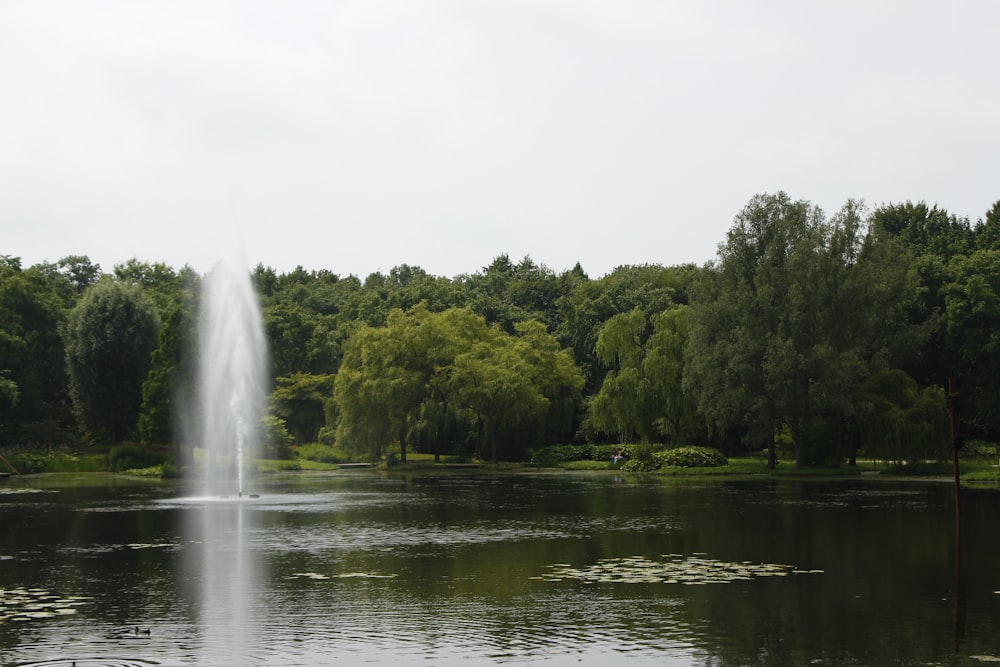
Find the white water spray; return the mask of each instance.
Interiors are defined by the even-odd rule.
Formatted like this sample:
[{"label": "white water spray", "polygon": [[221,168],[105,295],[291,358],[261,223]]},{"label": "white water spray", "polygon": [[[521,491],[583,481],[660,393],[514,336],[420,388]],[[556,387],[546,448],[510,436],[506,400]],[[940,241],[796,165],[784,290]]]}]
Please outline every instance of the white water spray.
[{"label": "white water spray", "polygon": [[247,463],[253,461],[258,453],[265,400],[267,354],[260,307],[246,267],[239,261],[230,260],[221,262],[207,274],[203,282],[200,323],[198,384],[201,415],[200,442],[206,454],[206,492],[210,495],[218,488],[243,496]]}]

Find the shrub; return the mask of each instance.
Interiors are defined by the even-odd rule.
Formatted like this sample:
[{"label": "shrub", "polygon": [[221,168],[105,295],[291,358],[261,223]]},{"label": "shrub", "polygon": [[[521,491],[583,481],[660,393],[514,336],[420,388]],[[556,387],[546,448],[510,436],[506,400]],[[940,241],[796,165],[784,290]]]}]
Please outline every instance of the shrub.
[{"label": "shrub", "polygon": [[44,455],[32,452],[18,452],[16,453],[7,453],[5,457],[12,467],[18,472],[25,475],[46,472],[46,458]]},{"label": "shrub", "polygon": [[630,451],[626,451],[626,454],[630,456],[621,467],[622,470],[633,472],[651,472],[661,468],[661,462],[654,456],[653,445],[647,444],[640,444],[632,447]]},{"label": "shrub", "polygon": [[724,455],[716,449],[707,447],[686,446],[655,452],[652,457],[662,466],[683,467],[716,467],[728,465],[728,461]]},{"label": "shrub", "polygon": [[611,464],[610,461],[584,460],[579,460],[577,461],[571,461],[560,463],[558,467],[567,470],[607,470]]},{"label": "shrub", "polygon": [[605,445],[591,445],[591,459],[595,461],[602,461],[611,462],[613,455],[616,450],[621,450],[623,457],[626,461],[634,457],[636,451],[636,447],[632,445],[616,444],[609,444]]},{"label": "shrub", "polygon": [[295,449],[295,453],[298,458],[325,463],[337,464],[347,462],[351,460],[350,456],[346,453],[331,446],[317,443],[312,443],[299,446]]},{"label": "shrub", "polygon": [[120,472],[126,470],[150,468],[161,465],[167,458],[164,454],[152,451],[140,446],[132,444],[113,446],[108,455],[108,470],[115,472]]},{"label": "shrub", "polygon": [[963,441],[962,447],[959,451],[960,457],[964,459],[1000,459],[1000,447],[995,443],[991,443],[979,440],[972,439]]},{"label": "shrub", "polygon": [[632,458],[635,449],[632,445],[612,444],[595,444],[593,445],[553,445],[534,451],[530,462],[535,465],[554,467],[558,464],[575,461],[611,462],[613,453],[617,449],[621,449],[625,459]]},{"label": "shrub", "polygon": [[291,446],[293,442],[293,438],[287,430],[285,420],[269,415],[262,419],[264,454],[266,458],[283,459],[291,459]]},{"label": "shrub", "polygon": [[659,469],[662,465],[654,458],[634,458],[629,460],[628,460],[621,466],[621,470],[629,472],[652,472]]},{"label": "shrub", "polygon": [[[10,449],[4,453],[4,457],[15,470],[22,474],[28,474],[62,472],[99,472],[107,470],[107,458],[104,454],[96,453],[78,453],[63,447],[50,448]],[[6,465],[0,464],[0,471],[8,471]]]},{"label": "shrub", "polygon": [[130,469],[122,470],[121,472],[131,476],[142,477],[163,477],[163,471],[162,466],[153,466],[148,468],[136,469]]},{"label": "shrub", "polygon": [[553,466],[557,463],[580,460],[591,460],[591,445],[553,445],[541,449],[534,452],[531,461],[532,464],[544,466]]}]

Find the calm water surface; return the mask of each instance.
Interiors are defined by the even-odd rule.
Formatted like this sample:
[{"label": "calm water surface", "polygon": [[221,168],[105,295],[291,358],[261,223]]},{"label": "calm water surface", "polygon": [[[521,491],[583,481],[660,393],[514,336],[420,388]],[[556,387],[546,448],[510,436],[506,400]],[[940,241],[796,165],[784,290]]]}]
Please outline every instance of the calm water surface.
[{"label": "calm water surface", "polygon": [[108,476],[38,478],[33,493],[14,479],[0,485],[0,664],[5,666],[288,665],[376,664],[417,665],[705,665],[984,665],[1000,661],[1000,491],[965,492],[961,559],[956,559],[952,488],[938,482],[663,480],[595,474],[386,474],[360,471],[265,480],[254,489],[259,499],[196,498],[181,484],[135,483]]}]

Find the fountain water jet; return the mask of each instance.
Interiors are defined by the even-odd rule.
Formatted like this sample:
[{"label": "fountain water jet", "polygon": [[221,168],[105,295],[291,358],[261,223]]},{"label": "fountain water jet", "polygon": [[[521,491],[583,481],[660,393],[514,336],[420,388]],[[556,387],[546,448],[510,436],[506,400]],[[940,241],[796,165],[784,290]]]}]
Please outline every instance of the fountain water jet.
[{"label": "fountain water jet", "polygon": [[199,509],[191,514],[188,540],[200,557],[188,571],[196,582],[200,602],[200,623],[202,630],[202,664],[248,664],[252,658],[246,654],[260,622],[254,592],[260,571],[250,537],[258,527],[245,502],[216,502],[217,497],[244,497],[250,476],[247,472],[259,453],[266,395],[268,359],[260,307],[245,263],[241,257],[221,261],[203,278],[199,317],[199,351],[197,373],[197,439],[205,454],[204,498],[194,499]]},{"label": "fountain water jet", "polygon": [[201,414],[200,442],[206,454],[206,493],[210,495],[220,486],[229,494],[234,490],[240,497],[244,493],[248,461],[252,462],[259,449],[261,425],[265,401],[267,353],[260,308],[248,271],[242,262],[229,259],[219,263],[206,275],[203,284],[199,338],[198,395]]}]

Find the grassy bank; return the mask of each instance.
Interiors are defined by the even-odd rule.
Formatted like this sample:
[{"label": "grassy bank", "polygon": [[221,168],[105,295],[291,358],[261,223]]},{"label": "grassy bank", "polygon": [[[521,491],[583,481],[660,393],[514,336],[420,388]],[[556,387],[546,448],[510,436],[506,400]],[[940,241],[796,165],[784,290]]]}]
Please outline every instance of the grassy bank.
[{"label": "grassy bank", "polygon": [[[0,462],[0,471],[20,474],[110,472],[140,477],[169,477],[181,474],[163,453],[145,452],[132,445],[100,451],[75,452],[68,450],[27,451],[13,450],[0,452],[13,468]],[[664,465],[654,470],[633,471],[657,476],[712,477],[773,477],[842,478],[866,475],[890,477],[951,477],[953,473],[951,462],[922,462],[900,466],[869,460],[859,460],[856,466],[796,468],[792,463],[781,462],[774,471],[767,468],[766,459],[761,456],[729,457],[726,464],[710,467],[685,467]],[[536,461],[525,463],[474,461],[443,456],[436,462],[432,454],[408,453],[406,463],[399,462],[397,453],[393,452],[374,464],[377,469],[398,471],[454,470],[472,468],[508,472],[543,469],[573,471],[603,471],[625,474],[632,472],[620,461],[614,464],[610,458]],[[289,459],[257,459],[257,468],[262,473],[309,471],[333,471],[351,460],[342,452],[306,448]],[[974,457],[960,460],[960,475],[963,483],[981,485],[1000,484],[1000,464],[993,457]],[[204,459],[203,452],[195,449],[194,466],[201,467]]]}]

